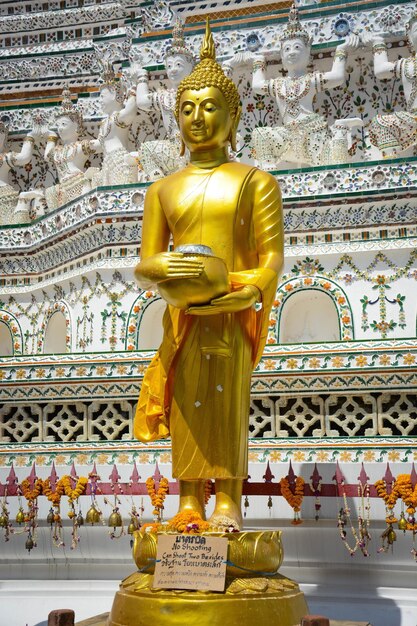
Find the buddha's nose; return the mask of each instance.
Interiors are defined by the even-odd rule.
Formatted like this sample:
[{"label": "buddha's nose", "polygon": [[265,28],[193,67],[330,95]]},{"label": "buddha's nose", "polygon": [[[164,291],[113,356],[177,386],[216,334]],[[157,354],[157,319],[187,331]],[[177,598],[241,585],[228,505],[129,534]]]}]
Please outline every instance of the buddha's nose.
[{"label": "buddha's nose", "polygon": [[192,119],[193,124],[198,124],[202,122],[201,110],[199,106],[196,106],[193,112]]}]

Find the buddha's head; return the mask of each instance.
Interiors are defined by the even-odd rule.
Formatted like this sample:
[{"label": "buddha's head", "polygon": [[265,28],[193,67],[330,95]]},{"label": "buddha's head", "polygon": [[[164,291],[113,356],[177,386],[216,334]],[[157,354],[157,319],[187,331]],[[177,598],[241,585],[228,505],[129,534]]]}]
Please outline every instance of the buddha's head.
[{"label": "buddha's head", "polygon": [[215,54],[214,43],[208,20],[207,20],[205,37],[200,53],[200,61],[188,77],[181,81],[177,91],[175,114],[179,125],[183,142],[189,149],[191,153],[220,148],[224,148],[230,144],[236,151],[236,133],[241,111],[240,100],[236,86],[224,73],[221,67],[215,60]]},{"label": "buddha's head", "polygon": [[176,87],[187,76],[191,73],[196,61],[194,55],[187,47],[183,35],[183,25],[181,21],[177,19],[173,28],[172,43],[166,52],[165,63],[168,78]]},{"label": "buddha's head", "polygon": [[285,28],[280,37],[280,44],[282,64],[285,70],[301,71],[305,71],[310,62],[311,44],[311,40],[308,32],[303,29],[299,20],[298,11],[294,4],[289,13],[288,23]]}]

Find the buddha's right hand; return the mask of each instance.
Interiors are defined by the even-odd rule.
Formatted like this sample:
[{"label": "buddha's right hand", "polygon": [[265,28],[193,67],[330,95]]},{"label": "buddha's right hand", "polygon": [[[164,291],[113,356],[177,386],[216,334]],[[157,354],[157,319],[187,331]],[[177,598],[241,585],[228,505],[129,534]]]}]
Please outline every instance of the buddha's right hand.
[{"label": "buddha's right hand", "polygon": [[191,278],[196,278],[203,272],[203,263],[198,258],[190,257],[178,252],[161,252],[143,260],[135,267],[135,276],[140,286],[148,287],[170,279]]}]

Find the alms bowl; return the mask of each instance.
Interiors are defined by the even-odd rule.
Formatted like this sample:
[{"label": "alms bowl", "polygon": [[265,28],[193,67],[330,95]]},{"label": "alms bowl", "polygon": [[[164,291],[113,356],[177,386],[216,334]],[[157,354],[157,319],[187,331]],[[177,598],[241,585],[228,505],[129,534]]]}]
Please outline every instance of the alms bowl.
[{"label": "alms bowl", "polygon": [[199,259],[203,264],[203,271],[198,277],[188,278],[169,279],[158,283],[158,290],[163,299],[171,305],[181,309],[187,309],[191,306],[196,306],[208,304],[215,298],[225,295],[230,291],[228,276],[228,271],[224,260],[211,254],[211,249],[204,246],[190,246],[177,247],[176,252],[183,252],[184,258]]}]

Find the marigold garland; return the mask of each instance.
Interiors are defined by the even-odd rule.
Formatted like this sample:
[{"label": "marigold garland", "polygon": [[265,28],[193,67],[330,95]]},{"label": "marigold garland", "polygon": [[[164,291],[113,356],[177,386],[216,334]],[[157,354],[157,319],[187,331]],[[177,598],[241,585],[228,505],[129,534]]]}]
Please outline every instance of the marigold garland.
[{"label": "marigold garland", "polygon": [[153,515],[160,517],[162,511],[164,507],[163,506],[164,501],[169,490],[169,483],[167,478],[161,477],[157,491],[155,488],[155,481],[153,477],[149,477],[146,481],[146,486],[148,494],[154,507]]},{"label": "marigold garland", "polygon": [[398,521],[393,513],[393,509],[399,497],[403,501],[407,508],[406,510],[409,515],[407,522],[407,530],[417,532],[417,523],[414,515],[417,507],[417,484],[413,487],[411,480],[411,475],[407,474],[400,474],[395,481],[390,494],[387,493],[385,479],[378,480],[375,484],[378,496],[382,498],[389,510],[386,519],[387,524],[392,524]]},{"label": "marigold garland", "polygon": [[199,513],[192,511],[182,511],[175,515],[168,523],[167,530],[171,532],[175,532],[185,534],[199,534],[209,530],[209,523],[203,519]]},{"label": "marigold garland", "polygon": [[29,501],[33,501],[37,499],[43,490],[43,480],[39,478],[36,479],[34,483],[33,490],[31,487],[29,478],[25,478],[22,482],[20,486],[23,496]]},{"label": "marigold garland", "polygon": [[70,505],[81,496],[85,492],[88,482],[88,477],[79,477],[77,481],[74,489],[72,489],[71,484],[71,476],[65,474],[60,480],[64,488],[65,495],[68,497]]},{"label": "marigold garland", "polygon": [[48,477],[43,483],[43,493],[47,498],[55,507],[59,507],[61,498],[64,493],[64,486],[60,479],[57,483],[55,492],[52,491],[51,483]]},{"label": "marigold garland", "polygon": [[164,527],[161,523],[157,522],[152,522],[154,523],[146,523],[142,525],[141,530],[144,531],[151,533],[155,533],[155,534],[162,530]]},{"label": "marigold garland", "polygon": [[294,525],[302,523],[299,514],[304,495],[304,489],[305,481],[301,476],[297,476],[295,482],[294,494],[291,490],[289,481],[287,477],[285,477],[280,480],[281,494],[293,509],[294,511],[294,519],[292,522]]},{"label": "marigold garland", "polygon": [[381,479],[375,482],[375,486],[378,496],[383,499],[386,505],[389,509],[393,509],[396,503],[399,496],[395,483],[393,486],[390,494],[387,493],[387,485],[385,479]]},{"label": "marigold garland", "polygon": [[417,484],[413,487],[411,480],[411,475],[405,474],[401,474],[397,477],[396,484],[396,488],[399,494],[407,508],[406,510],[409,515],[407,522],[407,530],[417,531],[417,523],[414,515],[417,507]]}]

